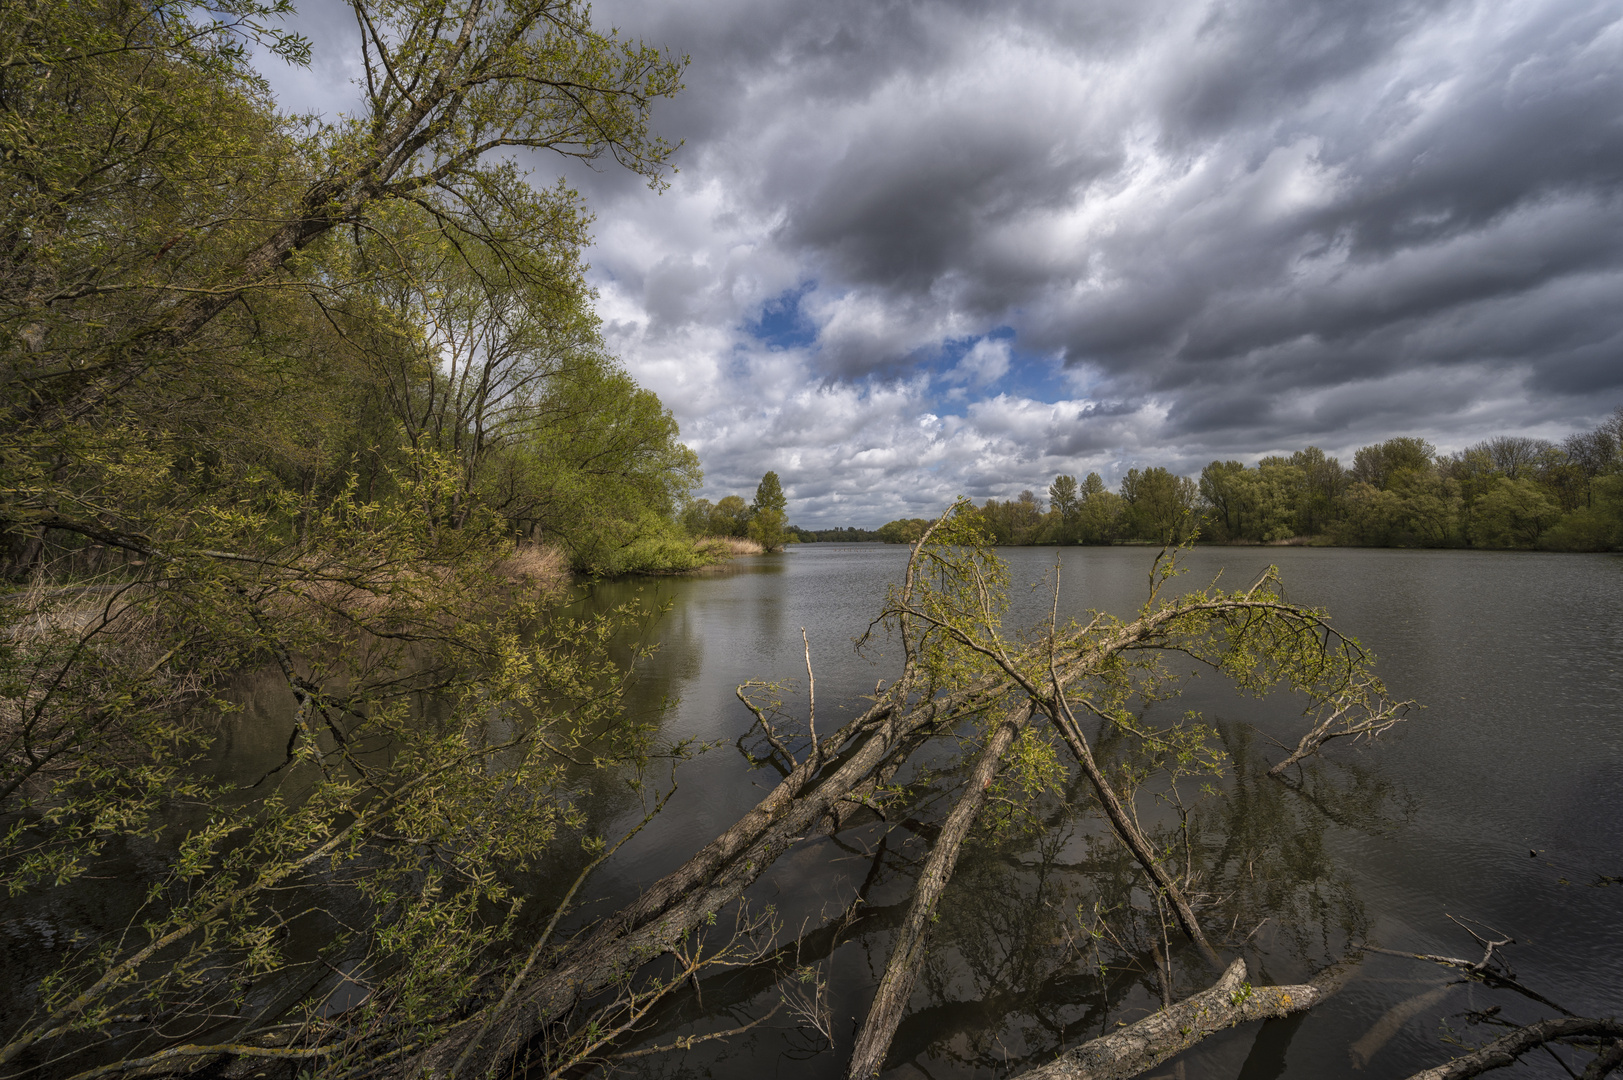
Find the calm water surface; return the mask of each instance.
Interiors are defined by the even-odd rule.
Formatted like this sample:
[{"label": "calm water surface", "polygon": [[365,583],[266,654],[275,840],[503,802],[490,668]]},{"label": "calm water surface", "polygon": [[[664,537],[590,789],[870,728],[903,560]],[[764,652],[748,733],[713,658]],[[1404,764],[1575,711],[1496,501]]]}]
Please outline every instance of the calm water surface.
[{"label": "calm water surface", "polygon": [[[1390,690],[1426,708],[1375,746],[1333,744],[1295,790],[1257,775],[1299,734],[1298,701],[1241,699],[1207,679],[1156,711],[1158,720],[1195,708],[1218,728],[1237,765],[1224,797],[1201,818],[1216,890],[1233,896],[1232,949],[1245,948],[1258,982],[1299,979],[1358,939],[1416,952],[1481,955],[1454,918],[1487,925],[1518,941],[1509,954],[1522,981],[1583,1015],[1623,1013],[1623,883],[1623,796],[1623,557],[1283,548],[1195,550],[1179,583],[1244,585],[1271,561],[1281,567],[1289,599],[1329,609],[1337,626],[1375,651]],[[748,679],[804,680],[803,627],[811,644],[822,731],[846,719],[898,665],[883,639],[859,657],[852,648],[906,562],[901,546],[825,544],[738,562],[720,575],[597,585],[590,603],[603,606],[638,596],[673,604],[654,630],[660,650],[642,664],[635,708],[664,710],[663,736],[721,743],[679,772],[680,789],[665,813],[607,867],[596,891],[606,906],[669,870],[753,805],[777,778],[733,748],[751,721],[732,689]],[[892,1052],[890,1076],[1006,1076],[1158,1005],[1154,971],[1098,973],[1072,943],[1077,911],[1111,894],[1110,846],[1088,814],[1058,811],[1044,837],[1014,846],[985,845],[965,856],[943,909],[936,949]],[[876,824],[805,842],[757,885],[751,902],[772,905],[791,931],[841,913],[868,879],[867,904],[830,953],[828,936],[808,938],[806,956],[828,980],[835,1046],[793,1030],[782,1014],[743,1037],[646,1068],[661,1075],[839,1077],[910,889],[909,865],[928,849],[916,826]],[[1515,996],[1454,983],[1443,969],[1401,957],[1369,956],[1342,993],[1302,1018],[1237,1029],[1160,1068],[1160,1077],[1404,1076],[1450,1057],[1449,1031],[1475,1044],[1492,1036],[1463,1015],[1495,1004],[1518,1023],[1542,1016]],[[1142,602],[1153,552],[1142,547],[1064,550],[1061,614],[1098,608],[1127,616]],[[732,1028],[776,1001],[770,974],[723,985],[666,1016],[651,1041],[669,1041],[672,1032]],[[1008,626],[1029,625],[1047,613],[1048,591],[1056,549],[1007,549],[1016,600]],[[1179,951],[1173,964],[1178,997],[1210,981],[1200,965]],[[1522,1075],[1566,1076],[1546,1055],[1527,1059]],[[881,836],[889,852],[869,879]]]}]

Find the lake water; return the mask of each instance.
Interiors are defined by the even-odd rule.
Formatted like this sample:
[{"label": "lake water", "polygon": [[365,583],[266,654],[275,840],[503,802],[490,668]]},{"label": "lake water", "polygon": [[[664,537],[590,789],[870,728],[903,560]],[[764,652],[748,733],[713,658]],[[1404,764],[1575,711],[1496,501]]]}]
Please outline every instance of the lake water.
[{"label": "lake water", "polygon": [[[1151,720],[1199,709],[1219,730],[1236,768],[1194,819],[1213,907],[1228,923],[1226,956],[1244,950],[1257,983],[1297,981],[1359,940],[1401,950],[1478,958],[1482,951],[1450,916],[1516,939],[1508,954],[1521,981],[1583,1016],[1623,1013],[1623,773],[1623,557],[1288,548],[1201,548],[1188,555],[1183,583],[1245,585],[1270,561],[1280,567],[1289,599],[1329,609],[1337,626],[1375,651],[1389,689],[1426,707],[1375,745],[1335,743],[1290,786],[1259,775],[1300,734],[1299,702],[1241,699],[1207,678],[1152,711]],[[721,744],[678,772],[680,789],[665,812],[604,869],[592,892],[606,906],[669,870],[753,805],[778,778],[733,747],[752,720],[732,689],[750,678],[804,682],[803,627],[815,665],[819,730],[830,731],[897,669],[882,640],[860,657],[852,648],[906,563],[901,546],[825,544],[737,562],[717,575],[598,584],[589,603],[604,606],[637,596],[673,605],[653,630],[660,650],[642,663],[633,708],[664,711],[663,735]],[[1143,939],[1089,944],[1083,931],[1096,909],[1147,902],[1079,792],[1037,835],[969,848],[941,908],[935,950],[887,1063],[893,1077],[1005,1076],[1157,1007],[1161,985]],[[914,823],[871,823],[830,838],[809,838],[756,885],[751,903],[772,906],[790,938],[842,913],[866,881],[866,899],[838,937],[809,935],[801,964],[827,983],[833,1045],[778,1015],[741,1038],[635,1064],[648,1075],[838,1077],[929,841],[928,819],[950,805],[952,755],[941,752],[938,799]],[[1340,994],[1300,1018],[1237,1029],[1211,1040],[1152,1075],[1231,1078],[1404,1076],[1461,1052],[1444,1038],[1483,1043],[1499,1032],[1467,1023],[1466,1013],[1499,1004],[1502,1017],[1525,1023],[1549,1013],[1513,994],[1460,983],[1445,969],[1411,959],[1369,954]],[[1153,551],[1142,547],[1064,549],[1061,615],[1097,608],[1128,616],[1144,598]],[[738,1026],[772,1007],[777,971],[750,971],[668,1011],[648,1041]],[[1033,624],[1048,611],[1050,582],[1056,549],[1005,549],[1015,585],[1010,627]],[[1173,938],[1173,991],[1180,998],[1211,978]],[[1566,1076],[1549,1055],[1529,1055],[1524,1075]],[[1146,821],[1171,821],[1167,808],[1143,799]],[[1098,971],[1104,957],[1139,959]]]}]

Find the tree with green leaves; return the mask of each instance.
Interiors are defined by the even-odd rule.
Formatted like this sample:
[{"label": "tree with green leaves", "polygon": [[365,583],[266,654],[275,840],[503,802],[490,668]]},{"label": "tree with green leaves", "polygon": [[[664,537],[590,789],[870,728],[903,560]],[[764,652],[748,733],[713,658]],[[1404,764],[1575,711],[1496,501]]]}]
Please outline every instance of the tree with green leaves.
[{"label": "tree with green leaves", "polygon": [[730,495],[718,500],[710,512],[707,531],[709,535],[743,537],[747,535],[750,514],[749,507],[741,496]]},{"label": "tree with green leaves", "polygon": [[1121,496],[1126,503],[1129,526],[1134,537],[1162,543],[1179,542],[1195,528],[1193,509],[1197,488],[1189,478],[1173,474],[1163,467],[1155,466],[1142,470],[1133,467],[1122,479]]},{"label": "tree with green leaves", "polygon": [[[357,3],[365,104],[330,126],[307,126],[279,114],[247,58],[254,39],[297,61],[305,46],[274,28],[287,4],[41,1],[0,7],[0,520],[7,577],[26,585],[0,602],[0,872],[11,904],[59,904],[132,844],[149,851],[131,906],[107,916],[129,932],[40,954],[20,987],[33,1018],[4,1033],[0,1070],[185,1071],[231,1054],[281,1058],[336,1072],[375,1063],[380,1037],[400,1048],[432,1039],[503,959],[523,901],[510,884],[553,845],[596,851],[579,810],[579,760],[634,773],[650,753],[650,728],[616,708],[628,668],[608,651],[636,612],[583,621],[558,617],[514,566],[514,536],[542,532],[598,545],[603,565],[630,567],[698,477],[667,410],[604,355],[579,265],[586,216],[572,191],[532,188],[511,155],[540,148],[583,159],[609,155],[657,185],[671,149],[646,127],[651,102],[676,90],[682,61],[593,27],[583,3]],[[241,788],[209,775],[208,747],[247,723],[231,681],[262,671],[286,695],[278,760]],[[309,1039],[334,969],[346,963],[388,972],[387,984],[339,1028]],[[292,918],[309,921],[310,954],[287,947]],[[326,889],[317,911],[294,916],[284,904]]]},{"label": "tree with green leaves", "polygon": [[[670,984],[649,962],[660,956],[687,956],[685,943],[742,898],[768,868],[804,838],[836,829],[873,807],[888,817],[939,791],[891,783],[899,768],[938,739],[966,748],[962,769],[953,772],[952,800],[899,924],[880,985],[855,1042],[847,1075],[867,1078],[882,1062],[923,964],[942,894],[977,823],[1034,813],[1042,797],[1069,797],[1073,776],[1097,797],[1101,834],[1121,853],[1134,887],[1156,897],[1154,939],[1184,941],[1183,951],[1221,966],[1211,936],[1231,923],[1218,901],[1193,897],[1196,850],[1187,839],[1148,834],[1136,808],[1162,789],[1213,775],[1227,760],[1217,735],[1197,716],[1162,727],[1145,723],[1141,705],[1172,693],[1184,658],[1193,655],[1249,693],[1292,690],[1309,702],[1308,735],[1297,750],[1314,754],[1333,738],[1368,736],[1401,717],[1405,704],[1386,701],[1367,652],[1331,628],[1324,613],[1284,601],[1273,569],[1239,593],[1207,588],[1171,596],[1177,554],[1154,559],[1151,596],[1133,619],[1091,613],[1087,624],[1048,622],[1021,634],[1004,629],[1008,572],[990,550],[980,511],[964,499],[922,536],[869,635],[883,628],[902,645],[901,677],[878,690],[872,706],[834,731],[788,715],[779,686],[750,683],[737,689],[782,776],[751,811],[622,909],[597,921],[538,965],[527,967],[493,989],[487,1004],[392,1072],[402,1075],[482,1075],[503,1071],[522,1052],[558,1071],[574,1063],[568,1048],[609,1031],[631,994],[656,995]],[[1260,988],[1281,1015],[1318,999],[1296,987],[1295,1003]],[[1098,735],[1077,718],[1084,712],[1106,725]]]},{"label": "tree with green leaves", "polygon": [[912,544],[921,537],[930,524],[926,519],[898,519],[885,523],[878,531],[878,537],[882,542],[896,544]]},{"label": "tree with green leaves", "polygon": [[1076,543],[1079,537],[1081,500],[1075,477],[1063,474],[1056,477],[1049,489],[1050,514],[1056,518],[1053,539],[1060,543]]},{"label": "tree with green leaves", "polygon": [[750,510],[747,535],[761,545],[765,551],[769,552],[783,548],[788,537],[787,524],[787,502],[778,476],[775,471],[767,471],[758,485]]},{"label": "tree with green leaves", "polygon": [[1243,477],[1247,468],[1240,461],[1213,461],[1203,469],[1198,482],[1198,494],[1204,509],[1203,536],[1215,540],[1231,540],[1246,536],[1247,505],[1243,492]]},{"label": "tree with green leaves", "polygon": [[1472,539],[1482,546],[1531,547],[1536,545],[1545,531],[1557,521],[1561,513],[1559,505],[1531,479],[1514,479],[1508,476],[1500,476],[1477,501]]},{"label": "tree with green leaves", "polygon": [[1122,497],[1106,488],[1098,473],[1092,472],[1085,477],[1080,487],[1079,542],[1090,544],[1107,544],[1119,537],[1126,508]]},{"label": "tree with green leaves", "polygon": [[775,471],[767,471],[758,485],[750,510],[757,515],[766,509],[786,513],[787,501],[782,489],[779,477]]},{"label": "tree with green leaves", "polygon": [[1360,448],[1355,454],[1350,480],[1357,483],[1363,483],[1382,491],[1390,490],[1406,475],[1427,472],[1437,457],[1435,448],[1428,442],[1418,437],[1395,437],[1383,443]]}]

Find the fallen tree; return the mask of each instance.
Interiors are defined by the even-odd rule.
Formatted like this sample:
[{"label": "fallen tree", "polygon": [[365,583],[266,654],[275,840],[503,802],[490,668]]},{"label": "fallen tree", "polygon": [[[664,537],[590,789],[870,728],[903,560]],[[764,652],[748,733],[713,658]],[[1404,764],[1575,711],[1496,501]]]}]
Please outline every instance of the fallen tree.
[{"label": "fallen tree", "polygon": [[[307,1011],[305,1019],[254,1026],[234,1021],[91,1070],[186,1073],[205,1066],[228,1075],[269,1060],[318,1061],[324,1075],[348,1077],[481,1077],[525,1069],[556,1075],[614,1061],[650,1033],[677,986],[726,969],[777,970],[774,923],[743,908],[747,892],[784,854],[809,837],[834,833],[867,814],[916,813],[923,792],[898,781],[925,747],[962,747],[969,770],[937,772],[929,796],[950,800],[896,932],[895,946],[850,1064],[851,1076],[871,1076],[882,1067],[937,928],[933,915],[976,831],[1031,814],[1040,800],[1061,798],[1074,774],[1101,813],[1102,843],[1114,844],[1161,937],[1178,934],[1215,971],[1222,967],[1195,869],[1140,820],[1135,795],[1151,775],[1166,785],[1207,780],[1226,762],[1212,731],[1195,717],[1152,727],[1139,709],[1174,692],[1173,660],[1211,669],[1250,694],[1284,688],[1306,695],[1311,716],[1333,713],[1335,725],[1379,724],[1388,709],[1369,654],[1331,628],[1325,613],[1284,600],[1273,570],[1238,592],[1211,587],[1171,597],[1178,553],[1163,551],[1152,566],[1147,602],[1131,620],[1100,614],[1061,626],[1057,598],[1046,624],[1023,636],[1003,631],[1007,574],[960,505],[923,535],[869,635],[889,634],[902,650],[901,674],[861,714],[833,733],[818,733],[813,714],[799,727],[744,696],[783,776],[749,813],[620,910],[565,934],[570,902],[608,852],[599,848],[532,938],[498,965],[471,951],[423,967],[435,979],[403,1008],[385,967],[362,1006],[328,1017],[294,1001],[267,1020]],[[12,1037],[0,1057],[30,1070],[67,1033],[103,1030],[126,977],[168,950],[209,962],[224,926],[270,894],[325,881],[346,867],[361,881],[377,851],[393,851],[403,874],[461,856],[470,875],[500,870],[467,862],[453,838],[407,849],[413,830],[442,827],[412,809],[413,784],[487,782],[491,808],[504,805],[503,756],[547,736],[541,727],[517,729],[507,741],[446,742],[443,773],[364,774],[322,818],[305,812],[271,873],[238,858],[246,875],[195,918],[178,922],[155,950],[116,954],[50,1013]],[[425,928],[459,894],[454,886],[416,902]],[[1173,982],[1165,951],[1146,942],[1128,952],[1156,952],[1164,997]],[[468,731],[483,733],[484,711],[471,702]],[[329,756],[341,769],[349,751],[336,742]],[[730,934],[711,929],[730,907]],[[1098,723],[1091,739],[1078,715]]]},{"label": "fallen tree", "polygon": [[[1105,724],[1118,726],[1174,772],[1188,775],[1217,766],[1206,745],[1209,730],[1192,723],[1156,731],[1143,728],[1128,703],[1161,695],[1172,681],[1165,657],[1192,658],[1255,694],[1283,685],[1307,694],[1316,707],[1333,701],[1341,717],[1367,719],[1385,708],[1365,650],[1332,630],[1324,613],[1282,600],[1272,570],[1240,593],[1209,589],[1166,600],[1162,589],[1177,572],[1175,558],[1164,551],[1150,575],[1150,598],[1131,622],[1096,614],[1085,627],[1051,620],[1045,632],[1017,647],[1000,628],[1007,580],[1000,564],[982,545],[973,520],[954,509],[921,538],[879,621],[901,640],[904,671],[862,715],[821,740],[809,726],[797,761],[759,708],[756,721],[794,766],[750,813],[634,901],[506,984],[495,1002],[470,1014],[398,1068],[403,1073],[442,1077],[484,1075],[540,1047],[550,1070],[586,1062],[568,1032],[589,1018],[594,996],[609,994],[673,951],[720,909],[737,901],[774,861],[809,833],[836,828],[850,812],[883,800],[882,782],[926,742],[971,725],[981,755],[932,852],[851,1065],[850,1076],[870,1076],[880,1068],[922,958],[933,905],[952,875],[959,847],[994,780],[1031,789],[1063,745],[1083,768],[1115,834],[1142,867],[1149,892],[1168,901],[1182,932],[1204,956],[1217,959],[1177,874],[1157,857],[1114,783],[1096,763],[1069,701],[1074,697]],[[1027,738],[1039,716],[1055,738]],[[1006,760],[1018,743],[1018,761]]]},{"label": "fallen tree", "polygon": [[[1519,1025],[1501,1017],[1502,1005],[1465,1014],[1469,1023],[1505,1026],[1511,1030],[1496,1040],[1441,1065],[1414,1074],[1408,1080],[1463,1080],[1518,1063],[1522,1055],[1542,1048],[1554,1056],[1553,1045],[1580,1045],[1594,1055],[1579,1080],[1601,1080],[1623,1066],[1623,1022],[1614,1017],[1583,1017],[1521,982],[1502,952],[1516,940],[1495,930],[1500,936],[1489,938],[1464,921],[1449,915],[1449,919],[1464,930],[1484,951],[1479,961],[1436,954],[1411,953],[1365,945],[1369,951],[1431,963],[1462,972],[1462,981],[1477,981],[1490,988],[1509,991],[1562,1015]],[[1556,1057],[1565,1071],[1574,1076],[1572,1069]]]}]

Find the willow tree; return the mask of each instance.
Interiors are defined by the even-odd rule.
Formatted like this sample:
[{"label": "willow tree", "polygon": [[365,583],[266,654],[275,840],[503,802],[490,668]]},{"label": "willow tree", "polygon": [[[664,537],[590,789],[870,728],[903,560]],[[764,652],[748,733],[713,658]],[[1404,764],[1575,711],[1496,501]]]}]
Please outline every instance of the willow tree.
[{"label": "willow tree", "polygon": [[[575,269],[582,210],[569,191],[534,192],[511,159],[527,149],[615,160],[658,185],[672,148],[647,129],[651,102],[677,90],[682,61],[593,27],[584,3],[354,3],[365,68],[363,107],[327,126],[281,116],[247,58],[254,40],[297,62],[306,45],[275,28],[287,4],[32,0],[0,7],[0,513],[8,574],[20,587],[0,600],[0,872],[11,908],[50,912],[130,850],[152,851],[131,906],[109,916],[130,931],[31,954],[0,1049],[3,1070],[132,1068],[209,1058],[190,1035],[233,1041],[245,1055],[340,1061],[349,1038],[307,1046],[294,1034],[330,991],[328,964],[390,980],[368,1007],[370,1028],[412,1044],[437,1030],[522,906],[492,865],[519,874],[558,837],[577,842],[578,760],[635,765],[649,751],[648,730],[614,708],[624,669],[606,660],[617,620],[563,624],[512,593],[500,559],[512,548],[488,463],[531,423],[553,360],[590,320]],[[251,670],[279,681],[288,710],[273,718],[280,754],[239,790],[208,773],[210,747],[245,730],[230,681]],[[499,323],[531,369],[517,380],[484,379],[483,332]],[[669,416],[595,357],[582,377]],[[413,382],[393,395],[373,346],[388,339]],[[473,345],[472,366],[443,370],[432,342]],[[438,254],[405,282],[392,243]],[[289,926],[313,929],[322,947],[289,955]]]},{"label": "willow tree", "polygon": [[287,5],[237,0],[220,6],[221,17],[194,22],[187,2],[44,2],[6,6],[0,79],[0,184],[7,202],[0,228],[0,354],[6,415],[4,523],[14,575],[35,564],[47,533],[91,536],[142,530],[143,510],[74,497],[76,478],[104,458],[121,458],[170,441],[179,428],[206,426],[244,399],[274,402],[322,351],[300,346],[322,300],[371,268],[334,261],[319,244],[339,229],[383,236],[390,206],[411,206],[447,238],[478,243],[509,273],[527,274],[535,236],[578,228],[579,211],[568,192],[538,200],[510,160],[516,152],[542,150],[589,160],[607,155],[659,185],[672,147],[648,131],[649,106],[678,88],[682,61],[594,28],[584,4],[569,0],[512,4],[367,2],[353,4],[363,41],[364,107],[330,125],[306,127],[274,112],[263,82],[248,65],[245,40],[258,37],[296,61],[305,45],[272,28]]}]

